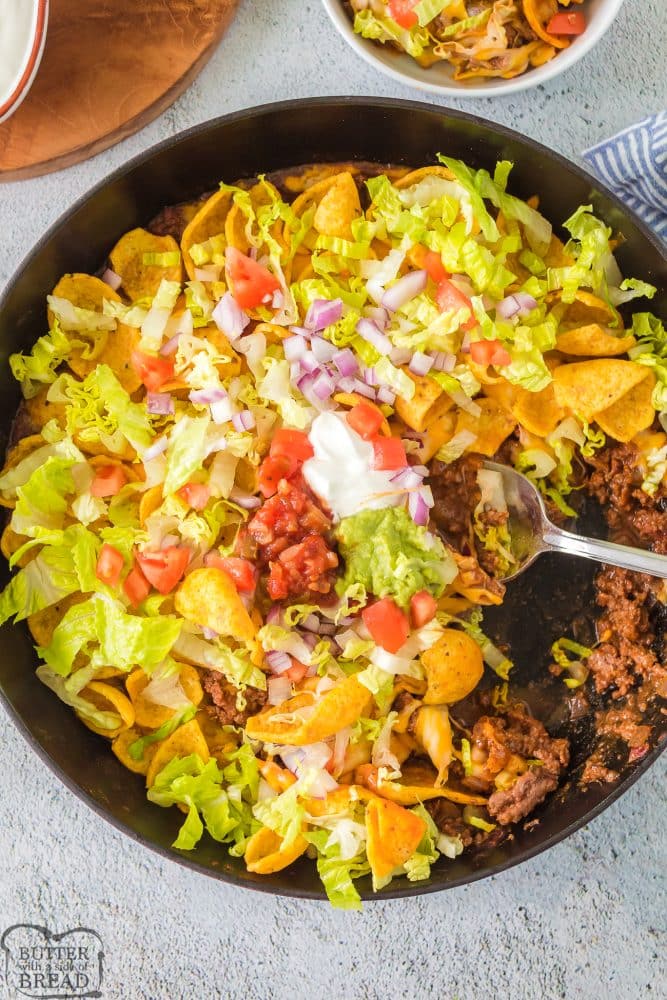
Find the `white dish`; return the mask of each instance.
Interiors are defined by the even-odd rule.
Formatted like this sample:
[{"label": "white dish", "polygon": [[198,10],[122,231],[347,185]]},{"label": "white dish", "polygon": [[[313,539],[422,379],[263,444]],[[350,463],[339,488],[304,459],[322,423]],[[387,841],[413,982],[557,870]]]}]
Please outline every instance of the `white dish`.
[{"label": "white dish", "polygon": [[26,96],[38,71],[45,45],[48,21],[49,0],[0,0],[0,122],[6,120],[19,106]]},{"label": "white dish", "polygon": [[423,68],[411,57],[378,42],[364,38],[354,32],[352,22],[344,7],[343,0],[323,0],[324,7],[337,30],[353,49],[372,66],[395,80],[423,91],[459,98],[471,98],[503,96],[545,83],[570,68],[595,46],[614,21],[625,0],[587,0],[585,8],[588,24],[585,32],[572,40],[572,44],[548,62],[512,79],[492,79],[481,82],[458,82],[453,79],[453,68],[443,61],[427,69]]}]

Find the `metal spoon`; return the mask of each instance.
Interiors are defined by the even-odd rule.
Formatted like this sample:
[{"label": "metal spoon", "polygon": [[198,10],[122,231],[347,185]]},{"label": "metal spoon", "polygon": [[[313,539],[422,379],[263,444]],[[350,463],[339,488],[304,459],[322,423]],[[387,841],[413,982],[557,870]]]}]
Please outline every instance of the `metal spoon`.
[{"label": "metal spoon", "polygon": [[512,580],[530,566],[541,553],[547,551],[557,551],[577,556],[662,578],[667,578],[667,556],[632,547],[586,537],[555,527],[548,518],[542,497],[538,490],[527,477],[507,466],[484,460],[484,468],[501,473],[504,493],[510,515],[509,528],[512,544],[512,552],[518,563],[518,569],[504,578],[504,582]]}]

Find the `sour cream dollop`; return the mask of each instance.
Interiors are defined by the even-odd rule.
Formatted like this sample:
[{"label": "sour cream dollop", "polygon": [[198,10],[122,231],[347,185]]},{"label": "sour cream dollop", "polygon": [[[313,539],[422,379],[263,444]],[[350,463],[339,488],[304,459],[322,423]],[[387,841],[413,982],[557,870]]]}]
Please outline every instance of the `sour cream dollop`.
[{"label": "sour cream dollop", "polygon": [[335,522],[366,509],[376,509],[398,505],[404,497],[404,492],[391,481],[397,470],[382,471],[373,469],[374,451],[372,444],[364,440],[352,429],[344,418],[333,412],[325,412],[315,418],[308,435],[315,455],[303,464],[303,475],[309,486],[330,510]]}]

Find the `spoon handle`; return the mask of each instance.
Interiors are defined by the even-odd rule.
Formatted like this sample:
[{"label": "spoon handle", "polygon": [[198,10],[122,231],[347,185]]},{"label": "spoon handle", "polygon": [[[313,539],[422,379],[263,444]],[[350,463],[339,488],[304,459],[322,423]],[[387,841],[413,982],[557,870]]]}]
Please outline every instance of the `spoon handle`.
[{"label": "spoon handle", "polygon": [[632,547],[582,536],[549,525],[544,532],[543,539],[548,548],[643,573],[656,577],[667,578],[667,556]]}]

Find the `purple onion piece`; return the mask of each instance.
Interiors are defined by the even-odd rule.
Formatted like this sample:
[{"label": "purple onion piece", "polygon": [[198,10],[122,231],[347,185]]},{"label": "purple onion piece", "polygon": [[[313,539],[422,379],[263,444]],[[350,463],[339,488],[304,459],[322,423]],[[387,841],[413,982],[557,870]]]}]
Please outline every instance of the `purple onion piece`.
[{"label": "purple onion piece", "polygon": [[411,271],[401,278],[383,294],[381,301],[382,306],[393,313],[415,297],[427,287],[428,275],[426,270]]},{"label": "purple onion piece", "polygon": [[272,671],[275,675],[280,675],[291,668],[292,664],[291,657],[286,652],[277,650],[272,650],[266,653],[266,660]]},{"label": "purple onion piece", "polygon": [[429,509],[424,499],[419,492],[414,492],[409,494],[408,499],[408,509],[411,516],[416,525],[424,527],[428,524],[429,514]]},{"label": "purple onion piece", "polygon": [[212,313],[212,318],[220,330],[232,341],[239,338],[250,321],[248,316],[243,312],[230,292],[226,292],[216,305]]},{"label": "purple onion piece", "polygon": [[121,276],[111,269],[107,267],[102,276],[102,280],[115,291],[121,286],[122,282]]},{"label": "purple onion piece", "polygon": [[148,392],[146,396],[146,406],[147,412],[153,415],[169,415],[175,412],[174,400],[169,393],[160,393]]},{"label": "purple onion piece", "polygon": [[358,365],[357,360],[352,350],[348,348],[345,348],[336,352],[331,359],[342,376],[347,377],[354,375],[358,369]]},{"label": "purple onion piece", "polygon": [[342,317],[343,302],[339,299],[331,300],[317,299],[309,307],[304,323],[306,329],[317,331],[324,329],[328,326],[338,321]]},{"label": "purple onion piece", "polygon": [[247,410],[244,410],[232,415],[232,422],[236,430],[240,432],[252,430],[255,426],[255,418],[251,411]]},{"label": "purple onion piece", "polygon": [[409,368],[412,373],[418,376],[426,376],[433,366],[434,362],[433,358],[419,351],[418,351],[413,354],[409,364]]},{"label": "purple onion piece", "polygon": [[392,348],[391,340],[383,333],[378,328],[372,321],[362,317],[357,324],[356,329],[360,336],[378,350],[379,353],[385,356],[390,355]]},{"label": "purple onion piece", "polygon": [[394,405],[396,398],[396,393],[387,386],[381,385],[377,390],[376,396],[379,402],[392,406]]},{"label": "purple onion piece", "polygon": [[308,348],[307,343],[303,337],[298,335],[294,335],[283,340],[283,348],[285,359],[291,362],[299,361],[304,355]]}]

